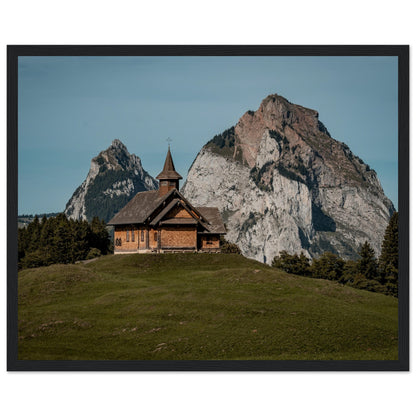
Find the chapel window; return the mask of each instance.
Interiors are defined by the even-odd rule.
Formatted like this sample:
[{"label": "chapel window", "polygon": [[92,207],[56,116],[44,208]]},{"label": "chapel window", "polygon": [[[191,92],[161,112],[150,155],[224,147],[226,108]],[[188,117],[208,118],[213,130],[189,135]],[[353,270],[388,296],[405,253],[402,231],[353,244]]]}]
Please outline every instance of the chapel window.
[{"label": "chapel window", "polygon": [[136,241],[135,240],[134,230],[132,229],[131,233],[132,237],[132,242]]},{"label": "chapel window", "polygon": [[126,242],[129,242],[129,230],[127,230],[126,233]]},{"label": "chapel window", "polygon": [[142,229],[141,234],[141,241],[144,242],[144,232]]}]

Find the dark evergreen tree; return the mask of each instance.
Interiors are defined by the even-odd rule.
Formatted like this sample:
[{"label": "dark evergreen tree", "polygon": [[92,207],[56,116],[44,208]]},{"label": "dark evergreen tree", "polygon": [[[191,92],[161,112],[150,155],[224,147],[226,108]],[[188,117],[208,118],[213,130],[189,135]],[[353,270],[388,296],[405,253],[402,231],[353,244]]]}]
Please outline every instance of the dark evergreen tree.
[{"label": "dark evergreen tree", "polygon": [[313,259],[312,265],[311,267],[312,277],[317,278],[341,281],[344,268],[345,264],[344,260],[338,256],[330,252],[325,252],[317,259]]},{"label": "dark evergreen tree", "polygon": [[40,239],[41,225],[39,221],[38,216],[35,216],[34,220],[28,225],[27,230],[29,242],[28,246],[28,250],[33,251],[37,250],[40,246]]},{"label": "dark evergreen tree", "polygon": [[80,261],[78,260],[86,259],[90,248],[89,243],[91,239],[91,229],[87,221],[81,220],[76,220],[78,221],[71,220],[70,223],[72,239],[71,250],[71,262]]},{"label": "dark evergreen tree", "polygon": [[378,266],[374,250],[370,245],[368,241],[366,241],[361,247],[359,252],[360,258],[357,262],[357,272],[363,275],[366,279],[371,280],[377,280],[378,276]]},{"label": "dark evergreen tree", "polygon": [[379,266],[380,272],[383,277],[388,276],[393,276],[398,277],[398,264],[399,250],[398,245],[399,241],[398,218],[398,214],[399,213],[395,212],[390,219],[389,223],[386,229],[382,245],[382,249],[381,254],[379,260]]},{"label": "dark evergreen tree", "polygon": [[398,246],[399,242],[398,215],[396,211],[392,216],[386,229],[382,245],[382,250],[379,259],[379,272],[382,283],[385,283],[389,293],[397,295],[398,281],[398,270],[399,248]]},{"label": "dark evergreen tree", "polygon": [[19,264],[21,260],[24,257],[28,247],[28,235],[27,228],[19,228],[18,231],[18,260]]},{"label": "dark evergreen tree", "polygon": [[55,218],[51,218],[44,221],[42,219],[42,227],[40,237],[40,246],[44,254],[45,260],[45,265],[54,263],[54,250],[53,245],[54,247],[55,222]]},{"label": "dark evergreen tree", "polygon": [[98,217],[94,217],[91,222],[91,239],[90,246],[97,248],[101,251],[102,254],[107,254],[109,251],[110,240],[109,237],[104,220],[100,220]]},{"label": "dark evergreen tree", "polygon": [[54,231],[53,221],[51,219],[47,220],[45,216],[46,221],[45,222],[42,218],[42,225],[40,235],[40,245],[44,247],[45,246],[51,245],[53,241]]},{"label": "dark evergreen tree", "polygon": [[44,214],[41,221],[40,226],[42,230],[43,228],[47,222],[47,218],[45,214]]},{"label": "dark evergreen tree", "polygon": [[358,274],[357,269],[357,264],[354,260],[349,260],[345,262],[340,282],[345,284],[349,283],[353,283],[356,276]]},{"label": "dark evergreen tree", "polygon": [[57,218],[57,225],[54,233],[53,246],[53,258],[54,262],[59,263],[63,263],[65,264],[71,262],[71,248],[72,242],[71,229],[68,220],[64,214],[59,214]]}]

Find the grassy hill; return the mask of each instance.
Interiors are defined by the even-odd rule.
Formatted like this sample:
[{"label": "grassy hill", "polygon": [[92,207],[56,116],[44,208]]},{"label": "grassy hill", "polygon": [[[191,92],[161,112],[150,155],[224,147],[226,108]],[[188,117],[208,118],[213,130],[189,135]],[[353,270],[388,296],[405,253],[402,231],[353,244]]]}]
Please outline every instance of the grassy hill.
[{"label": "grassy hill", "polygon": [[345,287],[334,282],[294,276],[238,255],[210,254],[167,254],[163,255],[132,255],[106,256],[88,264],[56,265],[19,272],[19,324],[18,359],[23,360],[104,360],[108,359],[127,360],[211,360],[257,359],[284,360],[398,360],[398,303],[396,298]]}]

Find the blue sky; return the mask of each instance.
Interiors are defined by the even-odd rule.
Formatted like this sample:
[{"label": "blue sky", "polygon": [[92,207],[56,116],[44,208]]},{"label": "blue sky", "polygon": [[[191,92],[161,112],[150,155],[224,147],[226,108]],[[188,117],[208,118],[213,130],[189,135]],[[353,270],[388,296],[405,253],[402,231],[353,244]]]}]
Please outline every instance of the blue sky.
[{"label": "blue sky", "polygon": [[234,125],[247,110],[256,110],[267,95],[277,93],[294,103],[317,110],[322,121],[335,139],[346,142],[354,153],[376,170],[385,192],[397,209],[398,179],[398,89],[397,58],[393,57],[20,57],[18,69],[18,213],[23,214],[63,211],[68,200],[87,175],[92,158],[118,138],[127,146],[128,150],[141,158],[143,167],[154,177],[162,170],[167,148],[166,138],[173,138],[171,149],[177,171],[185,178],[190,165],[203,145],[215,135]]}]

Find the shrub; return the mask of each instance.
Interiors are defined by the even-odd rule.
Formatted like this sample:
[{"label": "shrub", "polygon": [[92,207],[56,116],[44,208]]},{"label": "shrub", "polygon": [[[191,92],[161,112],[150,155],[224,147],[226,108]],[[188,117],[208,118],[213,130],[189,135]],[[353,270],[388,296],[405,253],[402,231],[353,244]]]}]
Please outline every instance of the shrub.
[{"label": "shrub", "polygon": [[220,242],[221,252],[221,253],[230,254],[241,254],[241,251],[239,247],[235,244],[228,241],[223,237],[221,236]]},{"label": "shrub", "polygon": [[306,183],[304,179],[303,178],[292,171],[287,169],[282,163],[279,163],[277,166],[278,172],[283,176],[284,176],[289,179],[292,180],[306,184],[304,183]]},{"label": "shrub", "polygon": [[278,143],[282,142],[283,140],[283,138],[277,131],[273,130],[269,130],[269,134],[271,138],[272,138]]},{"label": "shrub", "polygon": [[39,249],[26,255],[21,261],[19,265],[22,268],[34,268],[38,267],[45,266],[52,264],[53,262],[51,258],[45,250],[43,250]]},{"label": "shrub", "polygon": [[397,277],[393,275],[394,276],[388,276],[384,278],[385,284],[386,293],[392,295],[396,297],[398,296],[398,286]]},{"label": "shrub", "polygon": [[97,248],[92,248],[88,253],[86,259],[92,259],[101,256],[101,251]]},{"label": "shrub", "polygon": [[273,190],[272,187],[272,183],[271,181],[269,185],[263,181],[263,176],[269,169],[273,169],[273,161],[268,161],[270,162],[266,162],[259,170],[256,166],[251,169],[250,174],[251,179],[252,179],[258,188],[264,191],[269,192]]},{"label": "shrub", "polygon": [[285,251],[281,251],[278,256],[275,257],[272,262],[272,267],[275,267],[289,273],[306,276],[310,274],[310,265],[309,260],[302,252],[299,256],[298,254],[291,255]]},{"label": "shrub", "polygon": [[373,292],[383,293],[387,293],[386,288],[378,282],[376,280],[368,279],[362,274],[358,273],[354,276],[353,281],[348,281],[347,285],[353,287],[357,289],[365,290]]},{"label": "shrub", "polygon": [[214,136],[214,138],[207,143],[211,144],[216,146],[221,149],[225,147],[229,148],[234,147],[235,143],[235,134],[234,127],[230,128],[231,129],[226,130],[222,133]]}]

